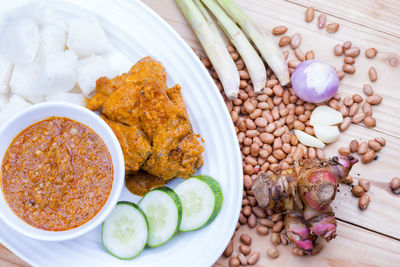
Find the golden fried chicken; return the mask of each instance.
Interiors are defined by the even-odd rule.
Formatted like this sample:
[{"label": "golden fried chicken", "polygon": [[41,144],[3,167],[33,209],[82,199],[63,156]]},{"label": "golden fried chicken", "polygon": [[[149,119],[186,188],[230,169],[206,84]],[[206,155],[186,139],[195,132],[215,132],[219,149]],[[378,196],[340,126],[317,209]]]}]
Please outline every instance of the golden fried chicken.
[{"label": "golden fried chicken", "polygon": [[141,166],[151,153],[151,147],[146,135],[136,125],[130,126],[114,121],[107,119],[104,115],[102,117],[107,123],[111,128],[115,134],[121,146],[123,152],[125,164],[125,168],[127,172],[134,171],[138,171]]},{"label": "golden fried chicken", "polygon": [[181,93],[179,84],[167,90],[166,75],[161,63],[147,56],[134,65],[129,72],[111,79],[103,77],[97,80],[96,87],[97,92],[86,106],[93,111],[99,111],[115,133],[120,142],[124,153],[126,170],[130,185],[137,183],[138,188],[137,192],[142,192],[143,188],[149,190],[156,184],[162,184],[167,180],[177,177],[187,178],[193,175],[197,169],[203,164],[202,153],[204,149],[193,132],[189,117],[186,111],[186,106]]}]

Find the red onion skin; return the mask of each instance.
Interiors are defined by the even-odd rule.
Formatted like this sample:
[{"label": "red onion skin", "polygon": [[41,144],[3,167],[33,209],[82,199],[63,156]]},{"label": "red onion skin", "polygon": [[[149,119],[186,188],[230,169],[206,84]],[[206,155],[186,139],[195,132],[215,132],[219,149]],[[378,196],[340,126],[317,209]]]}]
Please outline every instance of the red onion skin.
[{"label": "red onion skin", "polygon": [[[291,78],[292,86],[297,96],[301,99],[307,102],[314,103],[320,103],[330,99],[335,95],[338,89],[339,83],[339,79],[335,69],[328,64],[322,61],[314,60],[306,60],[299,64],[294,71]],[[329,72],[325,75],[330,78],[323,91],[320,95],[316,90],[316,89],[307,83],[307,77],[310,75],[315,75],[314,80],[318,80],[320,74],[311,72],[307,74],[306,70],[312,65],[312,67],[316,67],[320,66],[324,67]],[[321,84],[327,81],[321,80]]]}]

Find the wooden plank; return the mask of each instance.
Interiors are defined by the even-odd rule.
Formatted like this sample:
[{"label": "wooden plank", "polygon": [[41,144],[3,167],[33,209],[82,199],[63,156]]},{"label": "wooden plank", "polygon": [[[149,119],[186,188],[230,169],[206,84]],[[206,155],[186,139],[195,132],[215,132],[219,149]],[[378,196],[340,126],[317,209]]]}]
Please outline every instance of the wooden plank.
[{"label": "wooden plank", "polygon": [[9,250],[7,248],[0,244],[0,266],[5,267],[26,267],[30,266],[21,259],[16,256]]},{"label": "wooden plank", "polygon": [[399,32],[400,22],[399,18],[400,8],[400,2],[396,0],[376,1],[364,1],[342,0],[340,2],[336,1],[312,0],[295,0],[297,1],[289,0],[289,2],[307,7],[312,6],[316,9],[332,16],[339,17],[346,20],[390,34],[400,37]]},{"label": "wooden plank", "polygon": [[[238,252],[238,248],[240,244],[239,237],[244,233],[252,236],[252,251],[260,251],[260,260],[253,266],[286,266],[307,267],[311,266],[326,267],[357,267],[398,266],[400,259],[400,242],[343,222],[338,222],[338,235],[335,239],[328,243],[324,242],[324,249],[317,255],[313,257],[299,257],[291,254],[290,244],[287,248],[280,245],[276,248],[279,250],[280,256],[276,259],[271,259],[267,256],[266,252],[272,245],[270,241],[271,235],[263,236],[258,235],[254,229],[250,229],[247,225],[239,228],[234,237],[234,254]],[[222,267],[228,266],[228,259],[222,256],[213,267]]]}]

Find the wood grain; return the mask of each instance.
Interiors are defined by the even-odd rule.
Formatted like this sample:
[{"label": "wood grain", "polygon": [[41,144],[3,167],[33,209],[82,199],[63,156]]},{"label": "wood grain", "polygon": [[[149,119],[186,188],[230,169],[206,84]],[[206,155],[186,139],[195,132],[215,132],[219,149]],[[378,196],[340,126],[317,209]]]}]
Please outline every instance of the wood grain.
[{"label": "wood grain", "polygon": [[[378,154],[379,159],[367,165],[357,164],[352,172],[353,178],[362,177],[371,181],[371,203],[366,211],[360,211],[357,206],[357,199],[352,196],[349,187],[342,185],[333,206],[337,216],[341,221],[338,226],[338,237],[329,243],[321,253],[314,257],[299,258],[291,256],[289,248],[279,247],[281,255],[277,260],[270,260],[265,253],[270,244],[269,240],[270,236],[261,238],[246,226],[242,226],[235,237],[235,241],[241,232],[251,233],[257,245],[252,247],[261,252],[260,261],[254,266],[329,266],[333,267],[344,266],[396,266],[400,260],[400,232],[398,228],[400,221],[399,209],[400,205],[400,198],[389,192],[387,184],[393,176],[400,176],[400,116],[400,65],[393,67],[388,64],[389,56],[396,57],[400,62],[400,2],[396,0],[366,0],[362,1],[346,0],[334,1],[313,0],[235,0],[244,11],[265,31],[270,33],[272,28],[282,24],[289,28],[288,36],[298,32],[302,35],[301,49],[305,52],[312,49],[318,59],[325,60],[340,69],[343,63],[343,57],[335,57],[332,52],[334,45],[349,40],[363,52],[355,59],[356,74],[346,75],[339,86],[341,95],[362,94],[362,86],[365,82],[373,85],[374,91],[384,97],[382,104],[374,107],[374,116],[377,120],[377,126],[371,129],[361,125],[353,125],[343,133],[338,141],[326,148],[326,154],[331,155],[337,154],[337,149],[342,146],[347,146],[352,139],[366,140],[379,136],[385,137],[388,143]],[[173,0],[142,0],[163,18],[196,50],[201,51],[201,47],[194,34]],[[0,247],[0,266],[28,266],[4,247]],[[316,19],[321,12],[327,15],[328,23],[335,22],[340,24],[339,31],[333,35],[317,28]],[[305,8],[312,5],[316,10],[316,17],[312,23],[306,23],[304,19]],[[370,83],[368,76],[368,68],[373,65],[378,73],[378,82]],[[367,59],[363,53],[368,47],[374,47],[379,51],[375,59]],[[222,257],[214,266],[228,266],[226,259]],[[278,43],[279,37],[273,36],[274,41]],[[291,50],[290,58],[295,58]]]}]

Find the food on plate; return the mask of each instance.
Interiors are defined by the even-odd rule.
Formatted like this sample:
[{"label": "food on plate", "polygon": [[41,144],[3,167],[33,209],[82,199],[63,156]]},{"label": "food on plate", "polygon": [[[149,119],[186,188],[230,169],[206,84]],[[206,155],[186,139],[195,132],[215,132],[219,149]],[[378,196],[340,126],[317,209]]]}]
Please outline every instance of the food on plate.
[{"label": "food on plate", "polygon": [[81,123],[63,117],[52,117],[30,126],[24,130],[12,141],[5,154],[1,168],[1,183],[4,196],[9,206],[15,214],[27,223],[37,228],[52,231],[63,231],[77,227],[85,223],[95,216],[103,207],[111,191],[113,180],[113,166],[111,157],[105,144],[95,132]]},{"label": "food on plate", "polygon": [[125,201],[120,201],[112,212],[103,223],[101,233],[102,244],[109,253],[120,259],[131,259],[137,256],[145,248],[149,235],[149,227],[147,219],[144,213],[136,204]]},{"label": "food on plate", "polygon": [[138,204],[138,205],[144,212],[148,220],[149,226],[149,237],[147,243],[148,247],[157,247],[167,242],[179,229],[182,217],[182,205],[178,196],[173,190],[167,187],[159,187],[145,194]]},{"label": "food on plate", "polygon": [[218,182],[212,177],[204,175],[199,175],[186,180],[177,185],[174,190],[178,195],[182,205],[182,219],[179,230],[184,232],[196,230],[211,223],[217,216],[222,206],[223,200],[223,196],[221,188]]},{"label": "food on plate", "polygon": [[308,254],[312,253],[316,237],[329,241],[336,236],[336,221],[332,209],[330,205],[335,198],[338,185],[341,181],[347,177],[353,165],[359,161],[350,155],[346,157],[341,155],[321,162],[309,160],[304,160],[298,168],[284,170],[278,173],[269,175],[263,172],[260,173],[256,179],[252,189],[260,207],[269,209],[279,212],[286,212],[284,223],[286,234],[290,240],[298,247],[302,249]]},{"label": "food on plate", "polygon": [[218,29],[207,10],[204,7],[198,0],[193,1],[191,0],[175,0],[187,20],[191,25],[197,37],[204,49],[218,74],[226,94],[229,99],[233,99],[237,98],[239,90],[240,78],[235,65],[225,46],[224,42],[219,33]]},{"label": "food on plate", "polygon": [[165,180],[164,180],[160,177],[150,174],[147,172],[142,170],[138,170],[138,171],[126,173],[125,180],[125,184],[128,190],[132,193],[136,195],[142,196],[146,194],[147,192],[153,188],[161,187],[165,184]]},{"label": "food on plate", "polygon": [[303,100],[312,103],[318,103],[326,101],[333,97],[336,93],[338,89],[339,84],[339,80],[338,75],[334,68],[328,64],[322,61],[314,60],[307,60],[300,63],[295,69],[291,77],[292,86],[297,96]]},{"label": "food on plate", "polygon": [[[94,111],[99,111],[117,136],[123,150],[129,187],[132,192],[139,193],[147,192],[157,185],[161,185],[172,178],[178,177],[187,178],[193,175],[197,169],[203,164],[202,152],[204,150],[193,131],[180,90],[180,86],[176,85],[168,90],[165,71],[161,63],[149,57],[146,57],[133,66],[130,71],[112,79],[102,77],[97,80],[96,87],[96,93],[88,102],[87,107]],[[143,171],[162,179],[162,183],[159,179],[142,179],[148,176]],[[133,186],[136,181],[137,189]],[[138,174],[138,179],[134,178]]]},{"label": "food on plate", "polygon": [[[213,222],[219,213],[222,206],[223,196],[220,184],[212,177],[205,175],[199,175],[186,180],[177,185],[174,189],[162,186],[151,190],[144,195],[137,205],[126,201],[122,201],[118,203],[116,208],[103,224],[101,236],[103,245],[108,252],[119,259],[131,259],[137,256],[143,249],[146,244],[150,247],[157,247],[162,245],[172,238],[178,230],[183,232],[197,230]],[[158,178],[140,170],[140,178],[147,179]]]},{"label": "food on plate", "polygon": [[[53,13],[52,9],[41,3],[33,3],[24,7],[11,12],[6,19],[1,21],[0,33],[0,95],[8,95],[11,90],[11,94],[5,98],[10,99],[16,95],[33,104],[45,101],[57,101],[68,102],[80,105],[86,105],[86,97],[90,96],[96,87],[96,80],[101,76],[112,77],[129,63],[131,67],[132,62],[113,48],[99,22],[95,17],[80,17],[69,20],[61,19]],[[0,108],[0,117],[4,118],[3,122],[14,114]]]}]

